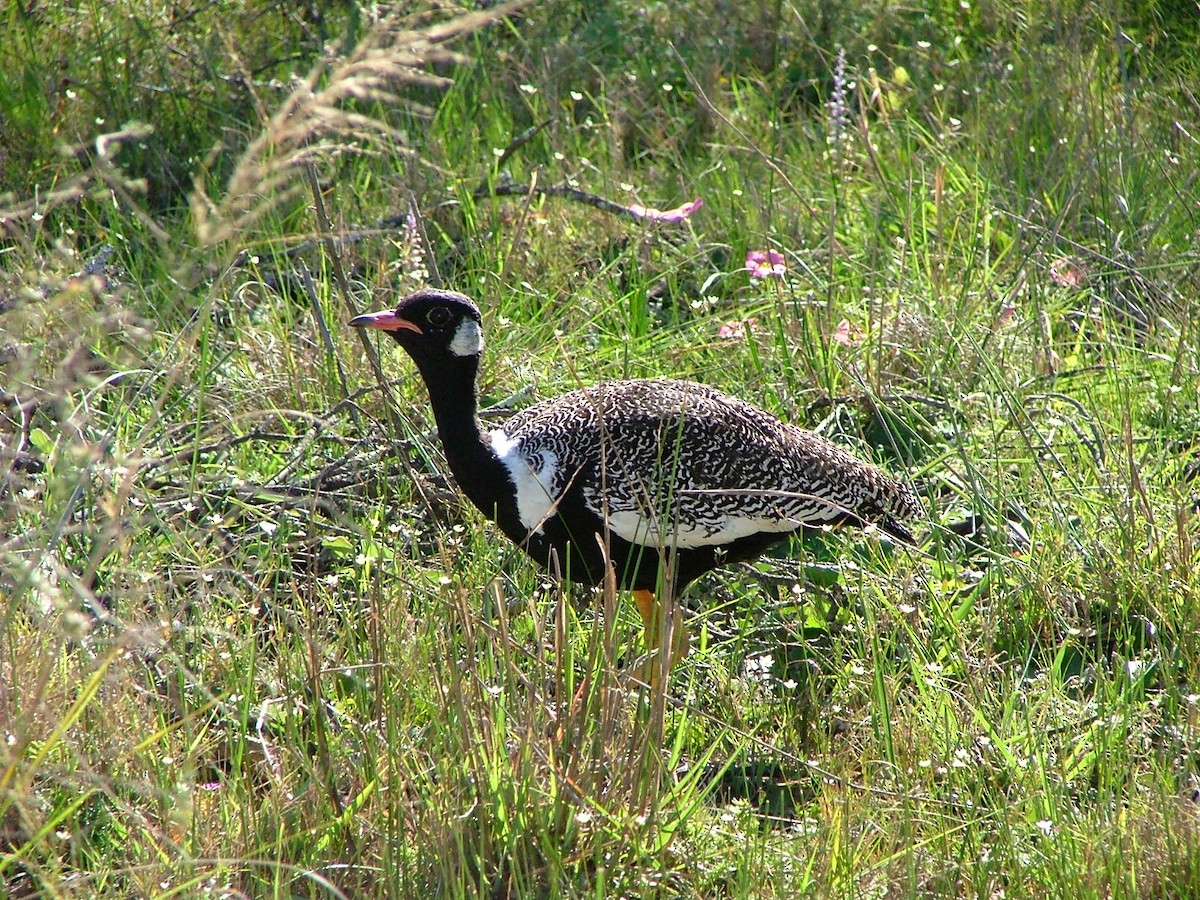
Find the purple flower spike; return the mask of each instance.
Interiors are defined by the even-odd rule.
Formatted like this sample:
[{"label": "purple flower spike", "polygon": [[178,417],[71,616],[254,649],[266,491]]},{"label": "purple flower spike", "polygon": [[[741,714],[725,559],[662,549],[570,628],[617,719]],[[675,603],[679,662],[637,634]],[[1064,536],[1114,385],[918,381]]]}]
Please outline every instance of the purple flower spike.
[{"label": "purple flower spike", "polygon": [[753,278],[783,277],[786,272],[785,260],[783,254],[778,251],[772,250],[751,250],[746,253],[745,268]]}]

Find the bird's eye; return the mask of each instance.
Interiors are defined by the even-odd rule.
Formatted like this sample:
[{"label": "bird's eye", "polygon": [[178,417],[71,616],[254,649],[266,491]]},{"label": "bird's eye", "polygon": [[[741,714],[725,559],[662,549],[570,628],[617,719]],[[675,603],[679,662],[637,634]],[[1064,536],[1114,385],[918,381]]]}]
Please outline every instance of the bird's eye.
[{"label": "bird's eye", "polygon": [[452,317],[452,313],[444,307],[433,307],[426,315],[427,321],[432,325],[436,327],[441,327],[447,325],[450,321]]}]

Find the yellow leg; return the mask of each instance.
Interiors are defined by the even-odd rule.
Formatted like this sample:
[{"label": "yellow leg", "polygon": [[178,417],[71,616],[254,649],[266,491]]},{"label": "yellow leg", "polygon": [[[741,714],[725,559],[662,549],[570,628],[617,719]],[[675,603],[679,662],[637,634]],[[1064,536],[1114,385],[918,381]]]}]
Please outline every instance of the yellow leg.
[{"label": "yellow leg", "polygon": [[[648,651],[656,651],[660,649],[660,641],[662,634],[661,609],[653,592],[648,590],[634,590],[633,595],[643,621],[645,645]],[[673,611],[671,650],[668,666],[668,671],[689,654],[690,639],[680,610],[676,607]],[[650,680],[660,668],[656,660],[651,658]]]},{"label": "yellow leg", "polygon": [[634,590],[633,595],[644,625],[644,636],[646,647],[650,649],[657,649],[660,630],[656,627],[657,619],[656,610],[657,604],[654,592],[647,590]]}]

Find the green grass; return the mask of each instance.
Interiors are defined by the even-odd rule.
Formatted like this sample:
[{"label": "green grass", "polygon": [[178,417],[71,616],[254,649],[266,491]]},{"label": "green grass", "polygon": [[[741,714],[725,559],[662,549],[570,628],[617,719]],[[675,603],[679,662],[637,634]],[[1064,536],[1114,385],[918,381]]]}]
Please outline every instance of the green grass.
[{"label": "green grass", "polygon": [[[7,12],[0,135],[0,594],[0,884],[16,896],[1187,897],[1200,893],[1200,651],[1196,467],[1200,412],[1194,54],[1185,51],[1191,12],[1164,3],[940,4],[926,9],[774,2],[734,16],[724,4],[554,3],[463,33],[430,66],[446,83],[395,81],[372,95],[336,64],[353,57],[374,73],[410,46],[401,29],[387,42],[358,5],[201,4],[183,29],[137,0]],[[345,323],[353,312],[389,305],[427,279],[477,297],[487,325],[484,402],[524,404],[599,379],[670,374],[709,382],[821,432],[916,483],[930,513],[917,551],[851,532],[805,536],[754,565],[707,575],[683,596],[694,647],[663,692],[634,690],[627,675],[641,650],[639,617],[627,598],[554,585],[453,491],[414,369],[387,344],[372,352]],[[704,207],[679,225],[641,223],[556,196],[494,193],[504,178],[536,188],[566,183],[617,202],[668,209],[700,196]],[[350,84],[353,98],[272,120],[320,58],[319,99]],[[329,239],[414,209],[422,238],[391,227],[330,248]],[[747,250],[782,251],[786,276],[754,280],[741,268]],[[846,114],[830,112],[841,48]],[[95,136],[127,127],[130,136],[101,156]],[[973,544],[944,526],[981,517]],[[106,245],[116,248],[99,274],[85,271]],[[498,164],[519,132],[545,126]]]}]

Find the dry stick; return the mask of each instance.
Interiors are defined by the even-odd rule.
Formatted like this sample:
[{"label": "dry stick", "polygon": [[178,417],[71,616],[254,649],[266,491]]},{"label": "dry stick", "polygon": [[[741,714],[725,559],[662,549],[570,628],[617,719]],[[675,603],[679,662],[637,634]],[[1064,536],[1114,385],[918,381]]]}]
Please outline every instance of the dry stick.
[{"label": "dry stick", "polygon": [[[320,246],[331,246],[342,247],[355,244],[381,233],[393,231],[404,225],[407,213],[390,215],[377,220],[372,224],[356,229],[346,230],[336,235],[322,236],[318,238],[305,240],[282,251],[283,258],[291,259],[305,254]],[[233,268],[238,268],[248,264],[253,252],[245,249],[238,252],[233,263]]]},{"label": "dry stick", "polygon": [[475,196],[480,197],[489,193],[494,196],[525,196],[535,194],[551,196],[559,196],[589,205],[602,211],[638,221],[643,221],[645,217],[637,214],[627,207],[603,197],[562,184],[543,186],[535,184],[522,184],[506,181],[481,194],[477,188]]},{"label": "dry stick", "polygon": [[[531,184],[519,184],[503,176],[500,184],[490,185],[486,179],[474,190],[473,197],[477,199],[489,196],[523,196],[529,199],[534,195],[559,196],[589,205],[602,211],[640,221],[646,217],[633,212],[629,207],[600,196],[583,191],[565,184],[542,186],[536,183],[536,177]],[[555,121],[557,117],[551,117],[518,134],[501,153],[494,169],[499,170],[515,153],[535,136]]]},{"label": "dry stick", "polygon": [[536,172],[530,185],[519,215],[515,221],[509,245],[509,252],[504,254],[504,259],[498,281],[501,285],[507,282],[512,260],[517,256],[516,249],[519,245],[525,231],[536,187]]},{"label": "dry stick", "polygon": [[[494,169],[498,172],[508,160],[512,156],[531,139],[551,124],[556,121],[557,116],[552,116],[539,123],[530,127],[520,134],[516,136],[502,152],[496,162]],[[486,187],[486,182],[480,186],[480,190]]]},{"label": "dry stick", "polygon": [[[336,368],[341,391],[342,399],[348,398],[350,392],[341,359],[337,352],[322,311],[313,279],[310,270],[302,259],[298,263],[305,292],[309,300],[312,313],[327,352],[333,360]],[[356,427],[360,426],[356,407],[350,404],[349,409],[351,418]]]},{"label": "dry stick", "polygon": [[[291,458],[275,474],[270,480],[269,484],[278,484],[290,478],[299,465],[311,446],[321,438],[324,431],[332,422],[332,418],[321,418],[314,416],[307,432],[293,452]],[[335,406],[335,409],[344,406],[353,406],[347,398]],[[315,483],[320,485],[322,480],[319,474]],[[341,438],[333,437],[331,439],[341,442]],[[328,467],[322,471],[327,471]]]},{"label": "dry stick", "polygon": [[[318,228],[330,260],[343,302],[352,318],[362,312],[354,308],[348,281],[338,253],[338,249],[324,204],[314,163],[309,162],[305,167],[305,173],[313,196]],[[374,372],[381,392],[385,400],[385,405],[393,430],[401,432],[401,424],[395,399],[390,390],[378,355],[372,343],[362,329],[355,329]],[[357,411],[351,406],[351,415],[358,426]]]},{"label": "dry stick", "polygon": [[[332,232],[332,227],[325,208],[314,164],[310,162],[304,168],[314,199],[314,205],[322,240],[330,259],[343,301],[351,317],[359,314],[352,300],[348,281],[338,253],[338,243]],[[355,329],[376,377],[377,383],[384,400],[390,426],[395,433],[403,434],[403,424],[395,397],[391,390],[379,357],[365,329]],[[401,460],[413,484],[421,495],[428,509],[433,510],[433,506],[422,485],[420,478],[407,459],[401,455]],[[357,407],[350,405],[351,415],[358,425]]]},{"label": "dry stick", "polygon": [[232,435],[206,445],[188,448],[161,456],[144,458],[139,461],[139,468],[144,474],[156,469],[185,462],[194,457],[225,452],[245,443],[256,441],[269,441],[291,443],[297,440],[295,435],[256,429],[243,435]]},{"label": "dry stick", "polygon": [[[314,208],[321,240],[325,244],[333,271],[344,302],[346,303],[352,316],[359,312],[350,306],[350,288],[337,248],[333,243],[332,226],[324,202],[315,166],[311,161],[305,165],[305,175],[313,196]],[[332,342],[316,302],[315,291],[311,291],[310,296],[318,326],[326,342],[327,348],[333,353]],[[307,286],[312,284],[305,266],[304,273],[307,280]]]},{"label": "dry stick", "polygon": [[[472,193],[473,198],[516,196],[526,197],[532,194],[561,197],[591,206],[602,211],[638,221],[644,221],[645,217],[635,213],[626,206],[606,198],[563,184],[545,186],[524,184],[505,179],[495,186],[491,185],[485,180]],[[304,241],[283,251],[284,257],[291,259],[302,255],[322,244],[332,256],[332,248],[356,244],[381,233],[390,232],[404,225],[410,212],[386,215],[369,225],[344,231],[336,235],[322,231],[320,238]],[[500,153],[497,165],[501,165],[534,136],[555,120],[551,118],[522,132]],[[418,228],[426,251],[425,256],[431,266],[429,281],[435,286],[441,286],[443,281],[434,259],[429,252],[430,244],[422,216],[417,215]],[[245,264],[251,257],[250,251],[242,250],[233,262],[235,268]],[[417,207],[414,195],[409,191],[409,206],[414,215]]]}]

